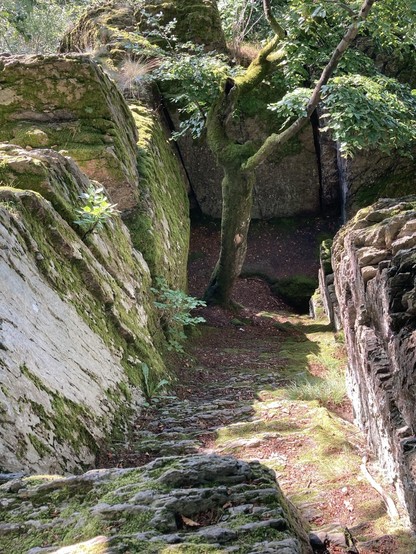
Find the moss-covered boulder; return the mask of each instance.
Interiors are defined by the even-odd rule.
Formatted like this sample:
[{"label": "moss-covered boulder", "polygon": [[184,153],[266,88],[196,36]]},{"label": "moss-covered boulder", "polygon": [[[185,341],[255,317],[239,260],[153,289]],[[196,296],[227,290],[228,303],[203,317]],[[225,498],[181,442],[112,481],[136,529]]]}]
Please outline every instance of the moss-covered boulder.
[{"label": "moss-covered boulder", "polygon": [[179,40],[182,42],[192,41],[198,44],[202,44],[211,50],[224,50],[226,45],[217,4],[217,0],[145,0],[143,4],[144,10],[153,14],[162,13],[163,17],[161,21],[162,25],[171,21],[176,20],[174,32]]},{"label": "moss-covered boulder", "polygon": [[130,107],[138,129],[139,168],[141,197],[138,209],[126,217],[125,221],[130,230],[134,246],[143,253],[153,276],[163,276],[170,287],[185,289],[187,280],[187,262],[190,228],[188,194],[185,187],[186,178],[161,120],[153,110],[136,104]]},{"label": "moss-covered boulder", "polygon": [[66,34],[62,41],[60,48],[61,52],[75,52],[102,48],[113,57],[117,59],[117,53],[125,52],[127,43],[143,46],[144,54],[149,55],[160,40],[154,33],[146,39],[149,26],[145,12],[152,15],[163,14],[158,24],[163,26],[175,19],[176,23],[173,32],[180,42],[192,41],[204,45],[210,50],[225,50],[225,40],[221,25],[219,13],[216,0],[147,0],[143,2],[129,3],[118,0],[114,0],[91,8],[80,19],[76,26]]},{"label": "moss-covered boulder", "polygon": [[274,552],[284,554],[312,554],[303,523],[294,507],[285,499],[272,471],[256,462],[249,463],[227,456],[201,455],[184,458],[178,457],[159,458],[141,468],[96,470],[77,477],[44,476],[10,480],[0,487],[0,549],[5,552],[24,554],[31,552],[52,552],[64,554],[119,554],[123,553],[136,554],[216,554],[222,552],[237,552],[241,554]]},{"label": "moss-covered boulder", "polygon": [[131,410],[141,397],[138,392],[142,363],[147,363],[154,375],[166,373],[159,351],[162,340],[154,310],[149,269],[141,254],[133,248],[128,230],[116,214],[98,233],[91,233],[83,242],[79,236],[83,234],[74,223],[75,210],[84,204],[78,197],[91,183],[70,159],[48,150],[26,151],[11,145],[1,145],[0,152],[0,267],[1,274],[0,307],[0,468],[4,470],[73,471],[92,465],[100,446],[112,432],[120,431]]},{"label": "moss-covered boulder", "polygon": [[26,148],[46,147],[61,151],[75,159],[82,169],[88,176],[101,182],[107,189],[112,199],[122,211],[135,209],[139,196],[139,180],[137,166],[137,130],[130,112],[120,92],[114,84],[87,55],[62,56],[0,57],[0,141],[8,141]]},{"label": "moss-covered boulder", "polygon": [[[135,246],[141,247],[154,275],[163,276],[172,288],[186,289],[186,266],[189,235],[188,201],[186,193],[186,181],[172,147],[162,129],[156,113],[136,107],[133,115],[116,85],[89,56],[67,55],[66,56],[0,57],[0,98],[3,102],[0,112],[0,140],[13,142],[29,150],[33,148],[51,148],[73,158],[87,175],[103,184],[131,228]],[[32,179],[32,190],[39,190]]]}]

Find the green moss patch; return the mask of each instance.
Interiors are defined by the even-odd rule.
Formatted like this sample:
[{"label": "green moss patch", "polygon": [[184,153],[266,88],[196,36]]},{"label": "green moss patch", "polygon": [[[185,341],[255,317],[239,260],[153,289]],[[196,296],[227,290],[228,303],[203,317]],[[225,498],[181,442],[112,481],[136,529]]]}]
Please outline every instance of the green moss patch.
[{"label": "green moss patch", "polygon": [[318,284],[316,279],[301,275],[280,279],[273,284],[271,288],[273,293],[284,300],[289,305],[301,313],[308,313],[309,309],[309,302]]}]

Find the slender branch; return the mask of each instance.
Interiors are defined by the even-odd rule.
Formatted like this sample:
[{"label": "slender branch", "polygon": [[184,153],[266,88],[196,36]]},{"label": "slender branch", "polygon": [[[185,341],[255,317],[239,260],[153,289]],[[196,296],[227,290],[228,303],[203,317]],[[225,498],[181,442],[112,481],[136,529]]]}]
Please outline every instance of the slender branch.
[{"label": "slender branch", "polygon": [[367,457],[363,457],[361,466],[360,467],[361,471],[370,484],[381,496],[386,506],[389,517],[393,520],[397,520],[400,516],[395,504],[391,497],[387,494],[380,484],[376,482],[374,478],[369,473],[366,465],[367,463]]},{"label": "slender branch", "polygon": [[306,115],[299,118],[288,128],[281,133],[270,135],[254,155],[250,157],[242,167],[245,170],[252,170],[265,161],[272,152],[281,145],[297,134],[306,124],[319,103],[321,97],[322,87],[327,83],[337,66],[344,53],[358,34],[360,23],[366,19],[373,5],[378,0],[364,0],[364,1],[357,16],[350,25],[343,37],[333,52],[329,61],[325,68],[324,68],[307,104]]},{"label": "slender branch", "polygon": [[345,10],[353,17],[355,17],[355,13],[353,9],[349,6],[346,4],[337,0],[325,0],[326,2],[335,4],[337,5],[341,8]]},{"label": "slender branch", "polygon": [[277,36],[281,39],[285,38],[287,32],[283,28],[278,22],[273,14],[271,9],[270,0],[263,0],[263,7],[266,18],[271,28],[275,34]]}]

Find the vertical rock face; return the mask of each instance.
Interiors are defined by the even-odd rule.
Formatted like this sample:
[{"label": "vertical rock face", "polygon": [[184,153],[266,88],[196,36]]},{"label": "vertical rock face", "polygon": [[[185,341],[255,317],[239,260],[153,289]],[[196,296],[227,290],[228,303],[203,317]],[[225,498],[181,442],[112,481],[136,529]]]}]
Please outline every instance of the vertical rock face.
[{"label": "vertical rock face", "polygon": [[1,145],[0,150],[1,168],[0,209],[0,389],[0,468],[4,470],[73,471],[90,466],[101,443],[110,433],[117,417],[119,427],[140,398],[137,387],[140,383],[141,363],[146,362],[153,372],[163,373],[165,367],[157,350],[161,343],[150,289],[151,281],[149,270],[141,254],[133,248],[129,233],[119,216],[115,216],[97,233],[90,234],[83,243],[74,226],[75,210],[82,202],[78,197],[91,183],[71,160],[51,151],[35,150],[28,152],[10,145]]},{"label": "vertical rock face", "polygon": [[339,304],[341,321],[345,332],[349,357],[348,379],[350,396],[354,406],[356,417],[366,434],[368,442],[377,455],[391,480],[395,484],[401,499],[407,509],[412,523],[416,526],[416,379],[415,375],[416,363],[416,196],[396,200],[382,199],[372,206],[362,210],[337,234],[333,245],[332,264],[334,269],[336,294]]},{"label": "vertical rock face", "polygon": [[[318,213],[320,208],[320,196],[319,173],[311,127],[308,127],[299,137],[290,143],[283,152],[276,155],[256,169],[256,184],[254,188],[252,218],[267,219],[274,217],[290,217],[295,215],[312,214]],[[223,176],[223,171],[217,163],[204,138],[195,141],[190,136],[179,140],[179,146],[197,202],[203,213],[216,218],[221,218],[222,206],[221,183]],[[251,130],[245,132],[247,139],[264,139],[268,134],[264,124],[258,119],[253,118],[241,124]]]},{"label": "vertical rock face", "polygon": [[[134,246],[140,247],[152,244],[152,248],[141,248],[154,275],[163,275],[172,288],[186,288],[186,267],[189,232],[188,204],[185,182],[172,149],[158,122],[157,115],[147,109],[145,118],[137,117],[137,106],[134,117],[117,87],[94,61],[83,55],[64,55],[66,56],[0,57],[0,128],[0,140],[8,141],[26,148],[51,148],[72,157],[89,177],[104,185],[112,201],[122,213],[132,232]],[[153,168],[149,179],[149,165]]]},{"label": "vertical rock face", "polygon": [[379,151],[367,151],[347,160],[338,156],[339,184],[343,205],[344,219],[351,217],[361,208],[367,206],[380,198],[399,198],[413,193],[416,189],[416,175],[413,159],[393,155],[389,156]]}]

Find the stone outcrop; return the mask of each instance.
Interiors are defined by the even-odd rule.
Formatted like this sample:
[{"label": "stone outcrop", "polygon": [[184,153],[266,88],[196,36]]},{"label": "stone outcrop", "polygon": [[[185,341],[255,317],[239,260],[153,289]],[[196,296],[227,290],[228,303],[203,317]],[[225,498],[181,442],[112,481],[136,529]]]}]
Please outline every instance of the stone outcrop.
[{"label": "stone outcrop", "polygon": [[[119,0],[114,0],[98,6],[92,7],[79,21],[75,27],[64,36],[60,48],[61,52],[77,52],[103,48],[112,57],[120,60],[126,51],[126,38],[133,44],[140,44],[145,55],[152,52],[153,45],[159,41],[158,37],[151,33],[144,12],[151,14],[162,14],[161,26],[176,19],[174,33],[180,42],[192,41],[205,45],[208,50],[225,50],[225,40],[221,25],[220,17],[216,0],[146,0],[138,7]],[[121,57],[117,57],[117,50]]]},{"label": "stone outcrop", "polygon": [[354,215],[360,209],[371,204],[380,198],[399,198],[413,193],[416,189],[416,177],[414,160],[410,158],[405,158],[395,155],[388,155],[379,151],[368,151],[357,154],[353,159],[345,159],[338,156],[339,186],[341,194],[343,217],[344,221]]},{"label": "stone outcrop", "polygon": [[[358,210],[373,203],[380,198],[399,198],[413,193],[416,189],[416,174],[414,170],[414,161],[411,157],[407,158],[393,153],[389,155],[377,150],[357,152],[352,158],[343,158],[340,154],[338,146],[332,139],[330,133],[317,130],[316,139],[321,185],[321,203],[324,213],[334,212],[340,214],[343,222],[354,216]],[[322,128],[325,124],[320,110],[319,115],[318,128]]]},{"label": "stone outcrop", "polygon": [[137,105],[130,110],[120,91],[96,63],[85,55],[66,55],[64,56],[0,57],[0,139],[27,148],[51,148],[73,158],[88,176],[104,185],[112,201],[121,212],[131,231],[134,246],[143,252],[153,276],[164,276],[170,287],[186,289],[186,265],[189,236],[188,202],[186,192],[186,181],[176,156],[156,113]]},{"label": "stone outcrop", "polygon": [[130,107],[139,135],[137,144],[139,161],[140,187],[140,200],[137,209],[123,218],[129,229],[134,246],[142,253],[149,266],[152,276],[163,277],[170,287],[186,290],[187,282],[187,262],[190,231],[189,204],[187,193],[187,180],[173,148],[167,137],[167,132],[162,119],[152,110],[142,105],[135,104]]},{"label": "stone outcrop", "polygon": [[130,112],[120,92],[114,84],[87,55],[60,56],[0,57],[0,140],[31,148],[52,148],[72,157],[86,174],[106,187],[112,199],[121,211],[132,210],[137,206],[139,195],[139,178],[137,164],[137,130]]},{"label": "stone outcrop", "polygon": [[411,196],[400,199],[382,199],[370,207],[362,210],[336,235],[332,250],[332,266],[334,270],[336,296],[339,303],[339,312],[346,339],[349,357],[348,376],[349,394],[353,404],[357,420],[365,432],[369,444],[381,462],[388,476],[395,485],[401,500],[407,509],[412,524],[416,526],[416,417],[415,413],[416,321],[416,196]]},{"label": "stone outcrop", "polygon": [[[298,138],[294,139],[270,160],[257,169],[257,183],[254,193],[253,217],[258,218],[284,217],[302,214],[314,214],[320,211],[320,185],[318,164],[311,125]],[[61,46],[63,52],[91,50],[105,66],[118,66],[131,55],[128,46],[134,44],[147,57],[157,56],[151,36],[147,36],[142,13],[126,6],[121,2],[114,2],[107,5],[94,8],[83,17],[78,24],[64,39]],[[208,146],[204,136],[195,142],[189,135],[178,140],[179,151],[196,200],[203,213],[216,218],[221,217],[221,183],[223,174]],[[189,40],[206,45],[207,49],[224,50],[225,44],[215,3],[207,0],[196,2],[163,2],[163,14],[167,22],[177,18],[175,32],[181,40]],[[274,117],[266,108],[268,102],[276,101],[283,93],[280,82],[276,87],[268,84],[247,99],[245,105],[240,107],[240,119],[235,125],[234,133],[239,139],[261,141],[272,132],[279,129],[281,122],[273,121]],[[171,118],[175,125],[179,125],[177,107],[166,102]],[[150,1],[144,4],[148,12],[160,11],[161,2]],[[165,91],[167,97],[170,91]]]},{"label": "stone outcrop", "polygon": [[96,470],[77,477],[73,476],[65,478],[47,477],[14,479],[0,486],[0,549],[18,554],[27,554],[28,551],[65,553],[90,552],[113,554],[128,552],[155,554],[176,545],[175,552],[188,552],[215,553],[219,552],[299,554],[311,554],[312,550],[295,508],[285,499],[270,470],[256,462],[248,463],[229,457],[199,455],[185,458],[177,457],[160,458],[140,468]]},{"label": "stone outcrop", "polygon": [[129,233],[119,216],[113,217],[100,232],[91,234],[83,242],[77,232],[75,209],[83,204],[78,196],[92,184],[70,159],[50,150],[26,151],[11,145],[2,145],[0,149],[1,164],[0,211],[1,250],[0,354],[0,467],[7,470],[72,471],[91,465],[100,444],[110,434],[116,419],[119,428],[136,401],[141,401],[136,388],[140,382],[141,362],[147,363],[155,373],[162,373],[165,367],[157,350],[158,337],[162,341],[152,301],[150,272],[141,254],[133,248]]}]

